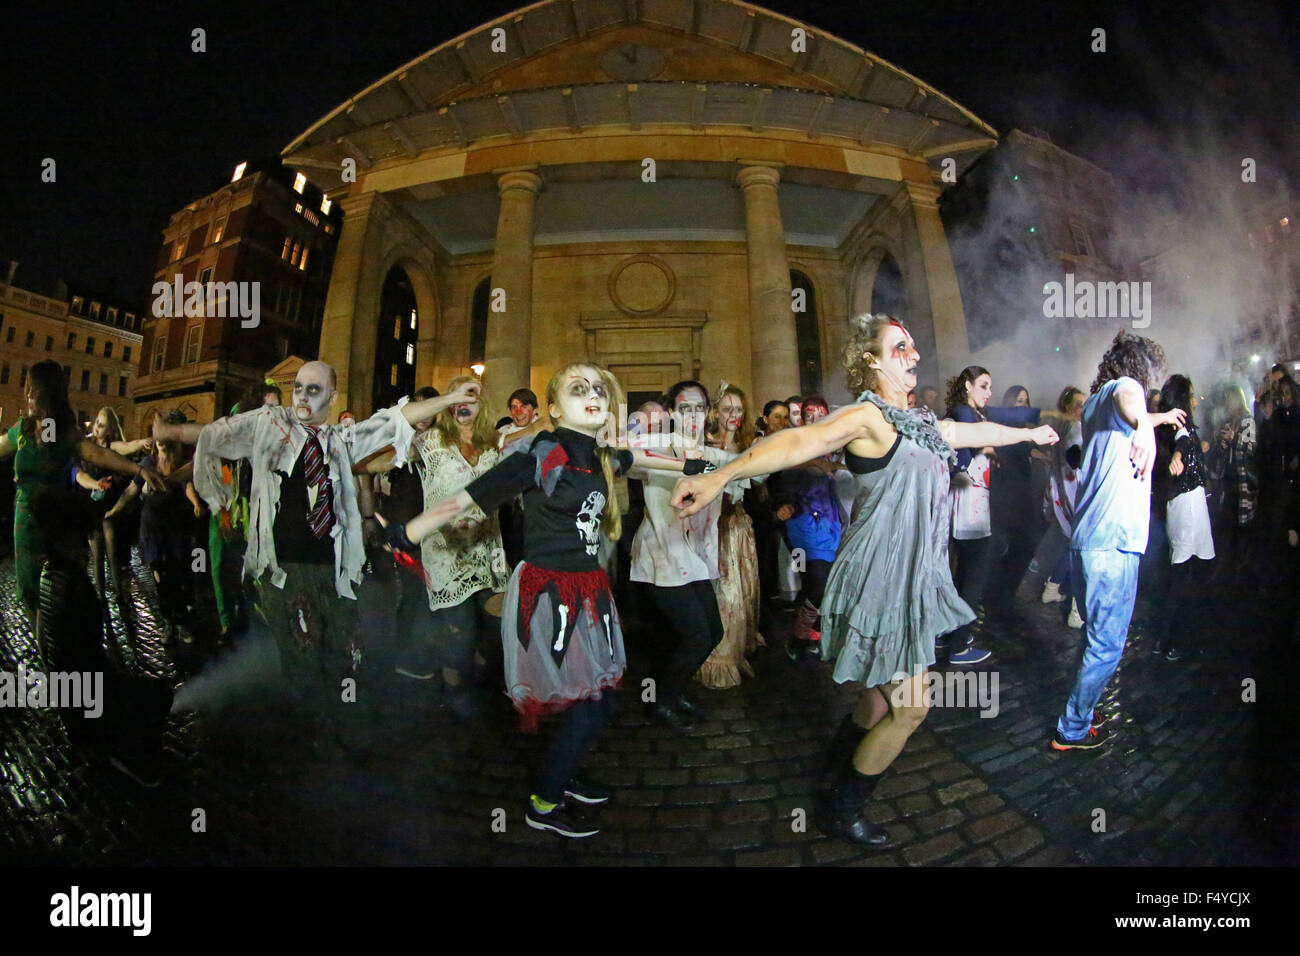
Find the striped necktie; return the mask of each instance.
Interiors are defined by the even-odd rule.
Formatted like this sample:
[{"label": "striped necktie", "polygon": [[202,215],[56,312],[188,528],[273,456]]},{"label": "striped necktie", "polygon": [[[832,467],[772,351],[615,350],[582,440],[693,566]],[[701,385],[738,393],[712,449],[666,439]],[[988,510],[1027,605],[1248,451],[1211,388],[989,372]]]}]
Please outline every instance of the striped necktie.
[{"label": "striped necktie", "polygon": [[323,538],[334,525],[334,517],[332,507],[332,485],[329,479],[323,452],[318,441],[316,429],[305,426],[308,433],[302,454],[303,476],[308,489],[315,487],[319,489],[312,506],[310,489],[308,493],[309,505],[307,522],[316,538]]}]

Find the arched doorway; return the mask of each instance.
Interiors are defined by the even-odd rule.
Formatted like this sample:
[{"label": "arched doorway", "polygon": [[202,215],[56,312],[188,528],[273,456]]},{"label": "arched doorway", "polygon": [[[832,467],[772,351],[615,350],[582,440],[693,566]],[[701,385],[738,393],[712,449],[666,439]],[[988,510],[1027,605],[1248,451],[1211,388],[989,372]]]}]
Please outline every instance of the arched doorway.
[{"label": "arched doorway", "polygon": [[822,393],[823,389],[823,372],[819,322],[814,287],[808,276],[796,270],[790,270],[790,277],[797,343],[800,395],[805,396]]},{"label": "arched doorway", "polygon": [[415,295],[409,278],[402,266],[394,265],[385,278],[380,301],[380,316],[377,326],[372,395],[372,408],[376,410],[392,406],[403,396],[411,394],[415,390],[416,378],[416,345],[418,338],[418,314]]},{"label": "arched doorway", "polygon": [[469,364],[484,363],[489,316],[490,277],[485,277],[475,288],[471,303],[471,314],[469,345]]}]

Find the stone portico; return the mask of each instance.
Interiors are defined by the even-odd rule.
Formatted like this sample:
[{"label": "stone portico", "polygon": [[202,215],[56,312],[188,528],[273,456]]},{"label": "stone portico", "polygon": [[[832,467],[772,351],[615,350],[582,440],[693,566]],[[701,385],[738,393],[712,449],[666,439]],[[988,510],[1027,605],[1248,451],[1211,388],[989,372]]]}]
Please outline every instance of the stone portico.
[{"label": "stone portico", "polygon": [[958,174],[996,142],[995,130],[914,76],[819,29],[735,0],[542,0],[438,46],[342,104],[286,148],[283,157],[341,204],[345,216],[325,308],[320,355],[336,368],[347,407],[363,413],[387,398],[413,364],[415,384],[439,386],[481,361],[490,409],[503,415],[506,395],[525,384],[541,395],[552,372],[572,360],[609,365],[634,397],[657,392],[682,377],[697,377],[713,389],[721,378],[743,387],[755,404],[820,387],[834,403],[849,400],[839,362],[852,314],[887,309],[903,316],[923,353],[922,381],[965,362],[968,346],[962,304],[936,204],[945,163]]}]

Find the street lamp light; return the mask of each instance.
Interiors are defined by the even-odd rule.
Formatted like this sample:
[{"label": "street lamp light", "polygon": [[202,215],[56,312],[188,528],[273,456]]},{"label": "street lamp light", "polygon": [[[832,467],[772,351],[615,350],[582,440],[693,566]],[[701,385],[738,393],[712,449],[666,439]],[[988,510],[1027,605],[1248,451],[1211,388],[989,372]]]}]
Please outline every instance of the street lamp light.
[{"label": "street lamp light", "polygon": [[481,376],[486,368],[483,363],[476,363],[469,366],[476,376]]}]

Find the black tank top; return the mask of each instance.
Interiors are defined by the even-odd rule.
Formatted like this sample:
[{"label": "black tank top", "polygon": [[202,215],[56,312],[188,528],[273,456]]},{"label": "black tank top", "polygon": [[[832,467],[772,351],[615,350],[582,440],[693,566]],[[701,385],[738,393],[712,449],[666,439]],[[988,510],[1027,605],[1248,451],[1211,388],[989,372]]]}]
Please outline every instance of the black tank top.
[{"label": "black tank top", "polygon": [[845,447],[845,465],[852,474],[865,474],[884,469],[888,465],[901,443],[902,435],[898,433],[893,444],[885,456],[879,458],[861,457],[854,454]]}]

